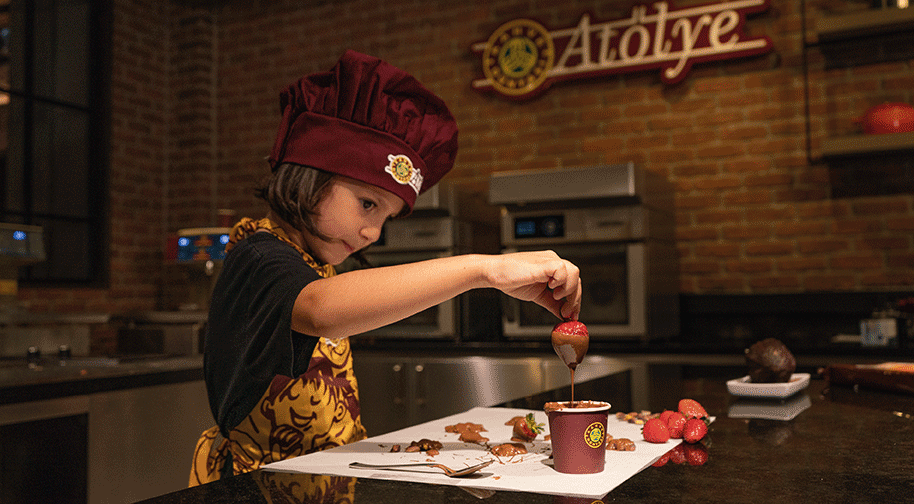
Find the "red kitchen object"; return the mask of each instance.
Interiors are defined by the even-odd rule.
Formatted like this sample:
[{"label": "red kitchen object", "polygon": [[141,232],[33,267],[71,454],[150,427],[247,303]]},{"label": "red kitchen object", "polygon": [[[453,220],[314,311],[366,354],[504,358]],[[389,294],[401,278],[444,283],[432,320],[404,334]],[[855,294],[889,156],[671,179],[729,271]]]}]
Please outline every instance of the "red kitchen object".
[{"label": "red kitchen object", "polygon": [[862,126],[864,133],[869,134],[880,134],[909,132],[914,131],[914,107],[904,103],[883,103],[867,110],[863,117],[857,120]]}]

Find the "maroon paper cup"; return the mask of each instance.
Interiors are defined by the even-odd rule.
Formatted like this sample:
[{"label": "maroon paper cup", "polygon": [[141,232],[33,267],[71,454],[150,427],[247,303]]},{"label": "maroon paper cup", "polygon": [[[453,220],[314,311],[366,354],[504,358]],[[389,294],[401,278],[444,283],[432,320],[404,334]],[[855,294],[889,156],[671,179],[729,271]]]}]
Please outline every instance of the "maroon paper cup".
[{"label": "maroon paper cup", "polygon": [[[588,474],[601,472],[604,468],[607,421],[610,404],[602,401],[575,401],[575,407],[571,407],[570,402],[557,403],[558,409],[553,410],[550,406],[556,403],[549,403],[545,409],[548,417],[551,438],[554,467],[556,471],[569,474]],[[581,403],[587,407],[576,407]]]}]

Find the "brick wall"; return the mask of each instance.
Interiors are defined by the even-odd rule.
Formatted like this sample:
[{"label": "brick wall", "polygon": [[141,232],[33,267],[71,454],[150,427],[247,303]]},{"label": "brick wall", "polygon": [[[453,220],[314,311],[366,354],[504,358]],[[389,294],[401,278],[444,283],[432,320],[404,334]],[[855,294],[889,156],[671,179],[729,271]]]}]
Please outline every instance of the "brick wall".
[{"label": "brick wall", "polygon": [[[680,290],[686,294],[910,290],[914,284],[914,198],[909,191],[860,190],[859,173],[881,173],[884,180],[910,173],[910,155],[870,161],[870,168],[821,161],[819,154],[823,137],[855,132],[853,120],[869,106],[888,100],[914,103],[912,60],[845,66],[832,64],[816,46],[808,50],[809,120],[805,116],[802,24],[799,0],[774,2],[768,12],[749,18],[744,30],[773,39],[774,53],[736,61],[696,64],[682,83],[664,86],[655,70],[558,84],[532,102],[511,102],[472,91],[470,81],[482,75],[479,59],[468,49],[508,20],[530,16],[549,28],[572,27],[586,11],[599,21],[627,17],[635,1],[538,2],[507,0],[472,1],[360,0],[325,2],[224,0],[211,9],[199,2],[116,0],[113,74],[111,290],[92,292],[53,291],[33,294],[113,310],[154,307],[159,299],[162,245],[167,234],[183,227],[215,224],[216,208],[229,208],[254,218],[265,212],[251,191],[268,171],[266,161],[278,121],[278,92],[303,74],[329,69],[347,47],[379,56],[415,75],[449,103],[461,128],[459,153],[451,179],[482,189],[492,171],[565,167],[634,161],[669,178],[676,185],[677,235],[682,268]],[[847,0],[807,1],[810,27],[824,13],[864,8],[868,2]],[[680,1],[674,7],[699,3]]]},{"label": "brick wall", "polygon": [[[682,265],[682,293],[759,293],[911,289],[914,284],[914,204],[911,194],[832,196],[861,184],[848,166],[820,161],[817,151],[824,136],[854,133],[854,120],[869,106],[888,100],[914,103],[911,60],[831,69],[816,46],[809,49],[810,148],[807,152],[800,1],[776,2],[767,13],[748,19],[746,32],[771,37],[775,50],[772,54],[738,61],[695,65],[686,80],[674,86],[664,86],[655,71],[560,84],[532,102],[514,103],[474,92],[468,83],[481,74],[480,60],[469,51],[470,44],[486,39],[503,21],[529,16],[552,28],[573,26],[586,10],[599,20],[627,17],[634,2],[493,2],[347,1],[300,8],[298,2],[255,2],[248,8],[232,2],[218,13],[219,71],[220,201],[245,212],[254,211],[247,193],[238,190],[255,174],[266,172],[262,158],[271,148],[277,115],[276,91],[303,74],[328,69],[347,47],[376,55],[412,72],[450,104],[461,128],[460,149],[452,178],[483,188],[491,171],[574,166],[634,161],[667,177],[676,184],[677,234]],[[865,2],[808,2],[807,15],[812,28],[821,14],[865,8]],[[877,166],[899,164],[890,158]]]},{"label": "brick wall", "polygon": [[215,15],[206,8],[178,8],[173,11],[170,21],[170,67],[171,117],[169,134],[167,220],[168,232],[188,227],[216,225],[215,202],[219,185],[216,170],[218,155],[216,128],[216,60]]},{"label": "brick wall", "polygon": [[167,9],[157,2],[114,2],[111,76],[111,140],[109,208],[110,230],[110,289],[95,293],[99,298],[99,310],[120,313],[153,308],[159,288],[158,273],[161,267],[161,240],[167,183],[163,168],[168,147],[168,105],[173,95],[169,89],[168,64],[168,27],[160,22],[167,15]]}]

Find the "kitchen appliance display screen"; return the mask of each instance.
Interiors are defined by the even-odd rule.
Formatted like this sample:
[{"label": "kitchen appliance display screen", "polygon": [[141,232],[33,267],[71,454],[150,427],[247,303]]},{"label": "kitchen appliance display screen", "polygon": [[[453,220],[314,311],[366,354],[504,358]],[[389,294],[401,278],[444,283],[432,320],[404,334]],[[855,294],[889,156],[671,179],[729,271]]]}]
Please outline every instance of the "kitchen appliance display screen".
[{"label": "kitchen appliance display screen", "polygon": [[564,236],[564,215],[548,215],[550,216],[530,217],[521,217],[515,218],[514,225],[514,237],[518,239],[527,238],[555,238]]},{"label": "kitchen appliance display screen", "polygon": [[178,243],[177,262],[193,261],[222,260],[225,256],[225,246],[228,242],[229,238],[228,234],[200,234],[202,235],[184,236],[179,237]]}]

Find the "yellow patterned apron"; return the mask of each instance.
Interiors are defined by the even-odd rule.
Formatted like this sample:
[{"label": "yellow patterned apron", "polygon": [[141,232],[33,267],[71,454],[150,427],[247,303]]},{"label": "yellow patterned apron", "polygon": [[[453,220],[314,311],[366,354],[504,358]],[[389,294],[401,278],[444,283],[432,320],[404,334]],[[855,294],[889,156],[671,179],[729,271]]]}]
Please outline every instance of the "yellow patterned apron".
[{"label": "yellow patterned apron", "polygon": [[[357,382],[353,372],[351,352],[348,338],[333,340],[321,338],[312,355],[308,371],[297,378],[276,376],[250,415],[230,432],[228,439],[222,437],[219,427],[215,426],[203,432],[196,446],[188,486],[194,486],[218,480],[230,452],[233,474],[247,473],[269,463],[366,439],[366,432],[361,423]],[[257,231],[266,230],[297,249],[309,265],[325,278],[336,274],[332,265],[320,265],[308,254],[290,240],[280,227],[268,219],[254,220],[244,217],[232,230],[226,251],[230,250],[238,241]]]}]

